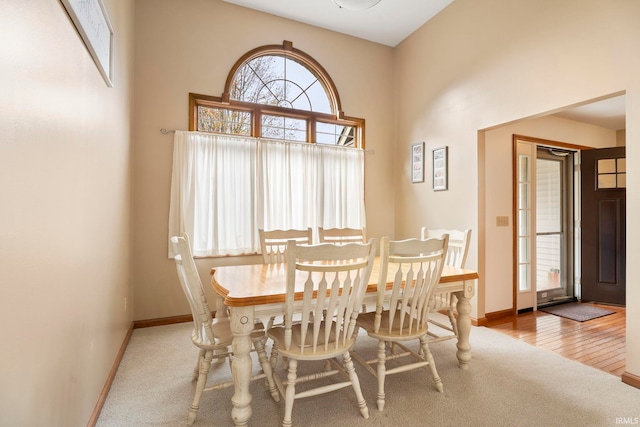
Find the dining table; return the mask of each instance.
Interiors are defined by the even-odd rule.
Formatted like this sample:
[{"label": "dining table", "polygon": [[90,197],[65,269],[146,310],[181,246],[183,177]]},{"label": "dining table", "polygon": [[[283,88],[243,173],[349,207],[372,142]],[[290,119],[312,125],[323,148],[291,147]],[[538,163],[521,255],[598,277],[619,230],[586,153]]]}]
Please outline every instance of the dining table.
[{"label": "dining table", "polygon": [[[245,426],[249,424],[252,415],[251,402],[252,398],[249,389],[252,373],[252,363],[250,352],[252,348],[251,333],[254,329],[255,320],[264,320],[283,315],[286,292],[287,265],[283,263],[261,264],[222,266],[211,269],[211,284],[217,296],[216,309],[217,316],[228,315],[231,319],[231,327],[233,335],[232,348],[234,356],[232,366],[234,386],[231,416],[236,426]],[[471,347],[469,341],[471,326],[470,313],[471,309],[470,298],[474,295],[475,281],[479,274],[473,270],[458,268],[444,265],[436,293],[453,293],[457,298],[457,321],[458,331],[456,356],[461,369],[467,370],[471,357]],[[375,258],[365,296],[363,301],[375,304],[378,285],[379,257]],[[390,289],[393,277],[391,272],[387,282]]]}]

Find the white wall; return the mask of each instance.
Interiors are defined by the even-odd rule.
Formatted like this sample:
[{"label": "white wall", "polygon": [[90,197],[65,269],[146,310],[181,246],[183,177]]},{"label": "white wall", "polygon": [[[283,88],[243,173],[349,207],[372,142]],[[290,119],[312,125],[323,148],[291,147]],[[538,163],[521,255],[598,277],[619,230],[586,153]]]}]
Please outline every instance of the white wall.
[{"label": "white wall", "polygon": [[[485,164],[488,156],[478,148],[485,145],[483,130],[535,116],[606,95],[625,92],[627,117],[626,147],[629,164],[638,163],[640,138],[640,65],[637,48],[640,44],[640,2],[629,0],[602,2],[598,0],[510,0],[456,0],[394,50],[395,80],[397,84],[396,236],[415,234],[420,225],[427,224],[431,227],[473,227],[479,239],[473,239],[467,265],[478,268],[482,278],[477,298],[472,302],[472,315],[482,319],[485,313],[485,302],[493,309],[500,309],[507,301],[486,299],[486,293],[495,293],[485,279],[495,276],[505,280],[490,261],[503,253],[482,240],[488,235],[480,226],[492,219],[485,211],[488,207],[480,188],[489,165]],[[640,225],[632,221],[627,222],[627,256],[630,261],[627,276],[627,372],[640,376],[640,287],[634,285],[640,276],[631,267],[640,254]],[[407,177],[410,144],[425,140],[428,149],[449,145],[450,161],[449,191],[432,192],[429,184],[411,184]],[[632,168],[628,173],[627,218],[637,217],[640,211],[639,172]]]},{"label": "white wall", "polygon": [[[135,158],[134,217],[135,241],[134,245],[135,319],[150,319],[189,313],[189,308],[178,284],[173,261],[167,258],[167,232],[173,139],[160,134],[160,129],[188,129],[188,92],[218,96],[222,94],[227,76],[234,63],[249,50],[268,44],[282,44],[283,40],[292,41],[294,47],[310,55],[326,69],[337,87],[345,115],[366,119],[366,148],[376,152],[365,155],[365,197],[367,213],[367,233],[371,238],[393,233],[394,222],[392,164],[393,153],[392,86],[392,50],[388,47],[232,5],[216,0],[137,0],[136,5]],[[209,269],[215,265],[234,263],[261,262],[259,257],[198,259],[198,266],[203,282],[209,284]],[[214,292],[206,285],[212,299]]]},{"label": "white wall", "polygon": [[[133,1],[104,0],[115,34],[115,88],[107,87],[60,1],[43,0],[4,0],[1,7],[0,22],[0,266],[0,421],[3,426],[79,426],[87,424],[132,319],[130,277],[131,190],[130,125],[132,108],[133,46]],[[129,308],[124,310],[124,297],[129,298]]]}]

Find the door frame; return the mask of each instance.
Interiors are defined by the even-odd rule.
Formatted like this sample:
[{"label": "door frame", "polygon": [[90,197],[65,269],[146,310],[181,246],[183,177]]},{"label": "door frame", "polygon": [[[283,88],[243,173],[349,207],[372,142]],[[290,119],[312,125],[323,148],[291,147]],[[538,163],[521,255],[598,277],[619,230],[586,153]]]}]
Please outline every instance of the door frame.
[{"label": "door frame", "polygon": [[[518,221],[518,155],[517,145],[519,141],[531,143],[534,147],[533,152],[535,153],[539,145],[547,147],[554,147],[560,149],[565,149],[579,151],[592,149],[592,147],[540,138],[517,134],[512,134],[512,216],[514,225],[512,228],[512,246],[513,250],[512,267],[513,281],[512,294],[512,312],[517,315],[518,313],[518,296],[519,292],[518,285]],[[537,298],[534,298],[532,310],[537,308]]]}]

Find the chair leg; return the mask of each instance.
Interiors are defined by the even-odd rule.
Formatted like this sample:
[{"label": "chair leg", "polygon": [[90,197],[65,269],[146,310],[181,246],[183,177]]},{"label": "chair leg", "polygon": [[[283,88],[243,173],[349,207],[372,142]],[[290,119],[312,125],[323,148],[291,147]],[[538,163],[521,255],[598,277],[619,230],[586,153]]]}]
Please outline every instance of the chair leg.
[{"label": "chair leg", "polygon": [[273,399],[277,402],[279,402],[280,398],[279,392],[276,385],[274,380],[272,367],[267,357],[265,349],[265,343],[266,337],[262,337],[255,340],[254,345],[258,354],[258,358],[261,366],[266,378],[268,389]]},{"label": "chair leg", "polygon": [[194,398],[191,406],[189,410],[188,420],[188,424],[192,425],[195,420],[197,413],[199,409],[199,402],[204,389],[206,384],[207,378],[211,364],[213,356],[213,352],[210,350],[205,351],[204,357],[200,359],[199,368],[199,372]]},{"label": "chair leg", "polygon": [[443,393],[443,385],[442,381],[437,372],[437,371],[434,359],[430,351],[428,344],[428,340],[426,336],[422,336],[420,339],[422,351],[428,363],[432,377],[438,391]]},{"label": "chair leg", "polygon": [[271,316],[268,321],[265,330],[269,330],[273,325],[275,320],[275,316]]},{"label": "chair leg", "polygon": [[201,361],[205,356],[206,350],[204,349],[200,349],[197,361],[193,371],[192,380],[192,381],[196,381],[198,378],[200,369],[200,365]]},{"label": "chair leg", "polygon": [[387,342],[380,340],[378,344],[378,352],[377,375],[378,388],[377,401],[377,406],[379,411],[383,411],[385,404],[385,394],[384,387],[385,389],[386,366],[386,352]]},{"label": "chair leg", "polygon": [[456,317],[454,315],[454,308],[456,307],[457,301],[457,296],[453,294],[450,294],[449,306],[450,308],[449,313],[450,321],[452,325],[452,327],[456,336],[459,336]]},{"label": "chair leg", "polygon": [[343,355],[343,364],[345,369],[349,375],[352,386],[357,398],[357,404],[359,408],[361,414],[365,419],[369,419],[369,414],[367,405],[362,392],[358,376],[356,374],[354,365],[349,352],[347,350]]},{"label": "chair leg", "polygon": [[295,389],[297,374],[297,363],[298,361],[294,359],[290,359],[288,365],[288,372],[286,385],[285,398],[285,408],[284,417],[282,425],[284,427],[290,427],[292,424],[292,413],[293,405],[295,397]]},{"label": "chair leg", "polygon": [[452,326],[453,332],[456,335],[454,336],[458,336],[458,334],[457,321],[455,317],[454,312],[451,308],[447,312],[451,326]]},{"label": "chair leg", "polygon": [[278,349],[275,343],[274,343],[271,350],[270,360],[270,364],[273,372],[277,367],[278,357]]}]

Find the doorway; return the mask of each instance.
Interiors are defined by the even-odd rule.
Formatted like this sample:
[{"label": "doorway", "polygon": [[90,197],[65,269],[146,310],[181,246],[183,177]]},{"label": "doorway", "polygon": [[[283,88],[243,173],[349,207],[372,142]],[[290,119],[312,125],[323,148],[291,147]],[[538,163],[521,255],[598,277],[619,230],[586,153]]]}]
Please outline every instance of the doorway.
[{"label": "doorway", "polygon": [[575,191],[574,184],[574,158],[579,157],[576,152],[555,147],[538,145],[536,151],[535,207],[536,211],[535,236],[536,263],[535,267],[536,275],[535,279],[536,301],[538,307],[574,299],[574,266],[576,258],[574,248]]},{"label": "doorway", "polygon": [[574,300],[576,295],[575,285],[580,274],[580,238],[579,177],[579,150],[584,147],[535,138],[514,135],[514,169],[517,180],[514,184],[514,208],[517,270],[515,298],[518,312],[535,310],[539,307]]}]

